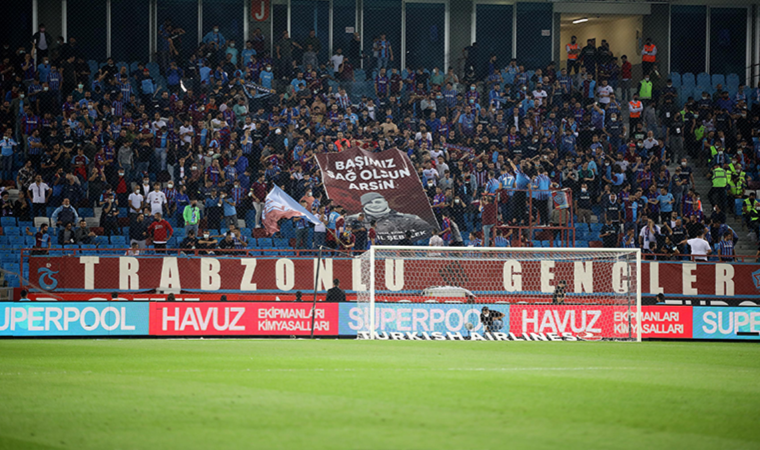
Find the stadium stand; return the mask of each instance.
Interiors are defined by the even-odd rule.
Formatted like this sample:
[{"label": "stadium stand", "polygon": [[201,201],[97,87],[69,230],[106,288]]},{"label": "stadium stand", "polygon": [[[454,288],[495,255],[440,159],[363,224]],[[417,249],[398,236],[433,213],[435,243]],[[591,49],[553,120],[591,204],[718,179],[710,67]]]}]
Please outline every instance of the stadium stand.
[{"label": "stadium stand", "polygon": [[[328,246],[341,247],[332,237],[350,229],[344,220],[336,220],[334,206],[327,198],[313,153],[340,151],[340,135],[366,150],[396,147],[410,155],[424,186],[442,186],[444,196],[436,200],[435,188],[427,189],[430,202],[442,202],[462,236],[441,220],[445,244],[464,241],[476,245],[558,247],[639,246],[658,259],[688,257],[687,240],[709,226],[708,241],[716,246],[726,232],[735,236],[733,249],[750,250],[740,242],[737,230],[743,226],[756,238],[760,213],[745,192],[758,178],[760,91],[742,86],[739,74],[673,73],[666,79],[655,69],[626,92],[619,84],[622,68],[609,48],[595,48],[597,62],[585,62],[580,74],[547,67],[524,67],[520,61],[489,64],[485,70],[443,73],[434,67],[374,69],[383,64],[383,49],[362,61],[322,54],[315,60],[297,50],[289,58],[254,52],[250,41],[242,51],[205,39],[191,56],[162,58],[162,51],[181,31],[166,21],[159,31],[159,57],[157,62],[88,60],[73,45],[64,45],[45,55],[5,50],[1,90],[5,101],[0,111],[2,190],[0,246],[17,265],[20,248],[72,246],[86,252],[149,246],[157,211],[174,228],[168,246],[187,250],[228,245],[230,249],[278,254],[293,248],[297,240],[293,222],[284,220],[273,237],[261,227],[261,212],[267,192],[276,184],[296,200],[305,199],[322,222],[331,224]],[[545,235],[550,217],[542,217],[537,200],[542,186],[571,192],[570,217],[551,224],[569,233]],[[498,229],[515,231],[499,243],[487,242],[481,226],[481,197],[492,196],[499,202]],[[183,211],[197,200],[201,215],[195,238],[188,237]],[[232,200],[238,227],[224,228],[230,211],[218,206],[222,193]],[[527,189],[527,205],[514,201],[519,191]],[[623,234],[633,227],[636,242],[623,242]],[[312,229],[301,250],[311,249],[314,241]],[[6,276],[6,284],[19,281]]]}]

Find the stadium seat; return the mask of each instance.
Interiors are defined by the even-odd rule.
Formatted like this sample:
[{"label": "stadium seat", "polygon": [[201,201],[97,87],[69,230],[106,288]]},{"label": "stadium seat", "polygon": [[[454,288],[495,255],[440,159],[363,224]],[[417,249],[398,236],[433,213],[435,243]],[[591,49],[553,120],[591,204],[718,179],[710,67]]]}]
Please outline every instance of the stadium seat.
[{"label": "stadium seat", "polygon": [[4,217],[0,218],[0,227],[1,225],[4,229],[7,227],[13,227],[17,226],[17,221],[15,217]]},{"label": "stadium seat", "polygon": [[604,224],[600,223],[596,222],[598,223],[592,223],[590,224],[590,228],[592,232],[599,232]]},{"label": "stadium seat", "polygon": [[726,83],[727,87],[737,89],[738,91],[738,87],[740,83],[740,76],[734,73],[732,73],[727,75],[726,79]]},{"label": "stadium seat", "polygon": [[541,247],[551,247],[551,241],[547,240],[543,240],[542,242],[541,240]]},{"label": "stadium seat", "polygon": [[16,226],[4,226],[3,229],[4,235],[9,236],[17,236],[21,235],[21,228]]},{"label": "stadium seat", "polygon": [[704,72],[697,74],[696,80],[696,84],[698,85],[707,86],[711,86],[711,79],[710,75]]},{"label": "stadium seat", "polygon": [[671,72],[670,76],[669,76],[673,83],[673,86],[677,88],[681,86],[682,84],[682,78],[680,74],[680,73],[675,72]]},{"label": "stadium seat", "polygon": [[727,87],[726,84],[725,76],[722,74],[713,74],[711,78],[711,85],[716,89],[718,84],[722,85],[724,89]]},{"label": "stadium seat", "polygon": [[280,249],[287,249],[292,248],[290,244],[290,239],[288,238],[273,238],[274,247]]},{"label": "stadium seat", "polygon": [[46,224],[50,225],[50,219],[47,217],[35,217],[33,222],[31,226],[38,228],[42,226],[42,224]]},{"label": "stadium seat", "polygon": [[240,231],[242,236],[248,238],[252,237],[252,232],[250,228],[241,228]]},{"label": "stadium seat", "polygon": [[274,248],[274,244],[272,238],[258,238],[257,241],[257,247],[261,249],[270,249]]},{"label": "stadium seat", "polygon": [[537,240],[531,240],[531,246],[534,247],[541,247],[541,241]]},{"label": "stadium seat", "polygon": [[94,212],[93,208],[78,208],[78,213],[80,217],[94,217]]},{"label": "stadium seat", "polygon": [[35,236],[25,236],[25,245],[29,247],[33,247],[36,243],[36,239]]},{"label": "stadium seat", "polygon": [[576,244],[575,246],[579,248],[586,248],[589,246],[589,242],[584,240],[578,241],[580,240],[576,240]]},{"label": "stadium seat", "polygon": [[127,239],[123,236],[118,235],[114,235],[110,237],[110,244],[117,245],[121,246],[122,248],[126,248],[127,244]]},{"label": "stadium seat", "polygon": [[95,236],[94,238],[94,242],[98,247],[105,248],[104,246],[108,245],[109,241],[107,236]]},{"label": "stadium seat", "polygon": [[682,75],[682,86],[689,86],[691,87],[696,86],[696,81],[695,77],[693,73],[685,73],[683,74]]}]

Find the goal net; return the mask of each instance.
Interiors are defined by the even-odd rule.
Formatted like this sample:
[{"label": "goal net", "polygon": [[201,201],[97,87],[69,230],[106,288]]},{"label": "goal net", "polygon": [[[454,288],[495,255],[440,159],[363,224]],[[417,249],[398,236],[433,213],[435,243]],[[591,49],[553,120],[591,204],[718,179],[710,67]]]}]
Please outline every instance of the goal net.
[{"label": "goal net", "polygon": [[639,249],[502,248],[374,246],[359,257],[361,280],[357,294],[358,310],[360,315],[358,335],[360,339],[437,339],[523,340],[641,340],[641,330],[637,321],[641,307],[641,255]]}]

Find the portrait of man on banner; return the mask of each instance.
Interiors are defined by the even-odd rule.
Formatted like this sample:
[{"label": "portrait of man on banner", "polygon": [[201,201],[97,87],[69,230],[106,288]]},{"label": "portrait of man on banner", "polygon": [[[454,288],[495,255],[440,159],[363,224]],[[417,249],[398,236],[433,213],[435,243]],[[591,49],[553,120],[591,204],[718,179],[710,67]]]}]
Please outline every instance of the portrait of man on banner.
[{"label": "portrait of man on banner", "polygon": [[358,214],[363,213],[365,226],[369,227],[374,222],[378,241],[385,244],[396,244],[405,239],[408,232],[412,241],[426,239],[439,227],[419,177],[406,153],[391,149],[376,153],[370,152],[354,147],[338,153],[328,153],[316,155],[323,175],[326,192],[333,203],[344,207],[347,213],[347,223],[360,219]]}]

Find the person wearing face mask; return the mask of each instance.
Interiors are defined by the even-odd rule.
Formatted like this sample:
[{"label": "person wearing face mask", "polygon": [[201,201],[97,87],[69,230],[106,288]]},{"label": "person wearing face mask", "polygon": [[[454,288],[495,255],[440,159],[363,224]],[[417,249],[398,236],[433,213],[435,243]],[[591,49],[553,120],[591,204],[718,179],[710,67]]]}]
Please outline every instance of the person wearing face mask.
[{"label": "person wearing face mask", "polygon": [[132,193],[128,197],[128,205],[129,211],[130,223],[136,220],[137,217],[141,212],[145,205],[144,202],[144,197],[141,193],[141,186],[135,186]]},{"label": "person wearing face mask", "polygon": [[212,30],[207,33],[203,38],[202,42],[205,44],[210,45],[216,50],[223,49],[226,45],[226,40],[219,30],[219,26],[215,25]]},{"label": "person wearing face mask", "polygon": [[214,254],[210,250],[216,249],[218,247],[218,243],[215,237],[211,236],[208,230],[204,230],[201,234],[198,235],[198,239],[196,245],[196,249],[206,250],[198,254]]}]

